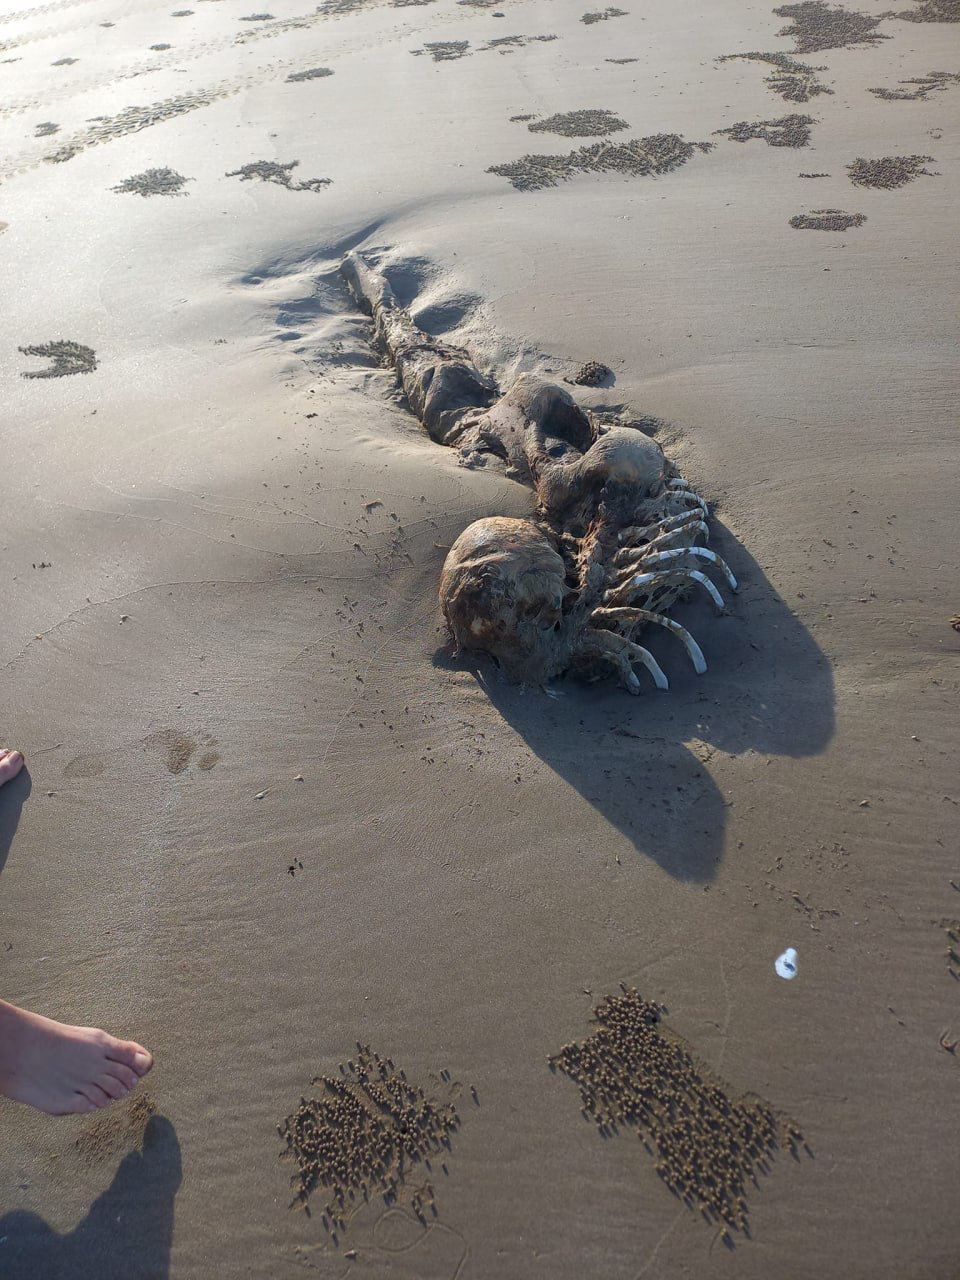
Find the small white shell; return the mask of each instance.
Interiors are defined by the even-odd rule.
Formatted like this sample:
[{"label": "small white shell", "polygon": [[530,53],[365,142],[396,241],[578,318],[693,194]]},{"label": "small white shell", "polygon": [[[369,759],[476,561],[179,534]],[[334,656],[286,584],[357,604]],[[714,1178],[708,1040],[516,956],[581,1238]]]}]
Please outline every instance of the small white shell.
[{"label": "small white shell", "polygon": [[797,951],[792,947],[787,949],[775,960],[775,971],[782,979],[791,980],[797,975]]}]

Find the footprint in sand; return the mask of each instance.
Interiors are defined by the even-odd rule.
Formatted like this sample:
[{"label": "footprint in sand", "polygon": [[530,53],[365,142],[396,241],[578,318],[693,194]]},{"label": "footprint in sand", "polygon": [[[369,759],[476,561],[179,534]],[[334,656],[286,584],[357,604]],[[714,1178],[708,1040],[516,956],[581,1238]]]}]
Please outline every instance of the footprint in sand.
[{"label": "footprint in sand", "polygon": [[22,371],[21,376],[28,379],[57,378],[74,374],[89,373],[96,369],[98,364],[93,348],[68,340],[58,340],[43,344],[36,344],[17,347],[22,355],[41,357],[50,359],[53,363],[46,368],[33,370]]},{"label": "footprint in sand", "polygon": [[68,778],[86,779],[96,777],[103,773],[107,763],[102,756],[93,754],[88,755],[81,755],[68,762],[64,769],[64,776]]},{"label": "footprint in sand", "polygon": [[84,1165],[91,1165],[129,1151],[142,1149],[146,1127],[156,1110],[155,1104],[149,1094],[140,1093],[128,1103],[123,1103],[95,1116],[84,1124],[74,1142],[74,1151]]},{"label": "footprint in sand", "polygon": [[[171,774],[178,775],[186,770],[198,748],[198,743],[186,734],[172,729],[167,729],[151,735],[143,740],[145,746],[161,748],[165,754],[166,767]],[[204,751],[197,763],[198,767],[204,771],[209,771],[219,762],[220,756],[218,752],[209,749]],[[208,736],[203,739],[202,745],[211,748],[216,745],[216,740]]]}]

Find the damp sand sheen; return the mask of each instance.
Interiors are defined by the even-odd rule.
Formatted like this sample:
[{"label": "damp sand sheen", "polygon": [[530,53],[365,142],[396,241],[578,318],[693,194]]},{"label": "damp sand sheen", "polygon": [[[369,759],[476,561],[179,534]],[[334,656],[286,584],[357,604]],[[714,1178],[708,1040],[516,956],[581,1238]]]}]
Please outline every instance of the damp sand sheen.
[{"label": "damp sand sheen", "polygon": [[[515,0],[342,0],[257,6],[207,0],[141,11],[119,0],[0,6],[0,248],[4,611],[0,740],[24,749],[30,773],[0,793],[0,995],[53,1016],[113,1028],[152,1047],[158,1063],[144,1095],[75,1125],[0,1102],[0,1275],[7,1276],[321,1276],[384,1280],[873,1279],[945,1280],[958,1268],[955,1146],[943,1138],[960,1071],[960,904],[955,592],[945,548],[958,546],[956,395],[959,28],[954,0],[637,6]],[[546,679],[513,684],[523,647],[552,656]]]}]

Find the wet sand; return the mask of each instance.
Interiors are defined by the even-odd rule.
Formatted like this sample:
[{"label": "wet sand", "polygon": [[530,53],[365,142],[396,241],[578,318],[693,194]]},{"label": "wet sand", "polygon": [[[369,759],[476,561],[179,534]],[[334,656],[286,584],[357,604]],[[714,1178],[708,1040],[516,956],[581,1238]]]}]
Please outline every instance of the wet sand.
[{"label": "wet sand", "polygon": [[[0,12],[0,382],[4,391],[0,739],[26,751],[30,770],[0,794],[0,991],[42,1012],[136,1037],[158,1056],[144,1095],[105,1117],[52,1120],[0,1103],[0,1276],[480,1278],[762,1277],[945,1280],[960,1268],[952,1123],[960,1077],[960,792],[957,787],[956,386],[957,30],[951,3],[742,5],[676,3],[592,10],[565,0],[271,1],[270,17],[237,0],[160,11],[130,0],[59,0]],[[337,271],[348,249],[369,254],[426,331],[467,348],[501,387],[522,370],[550,371],[586,408],[644,423],[714,508],[713,543],[743,584],[721,618],[694,599],[676,613],[702,643],[710,670],[698,679],[671,635],[649,639],[672,690],[632,698],[612,684],[520,691],[446,649],[435,596],[444,552],[474,518],[529,513],[530,491],[431,442],[402,402]],[[796,979],[778,978],[773,961],[790,945],[799,953]]]}]

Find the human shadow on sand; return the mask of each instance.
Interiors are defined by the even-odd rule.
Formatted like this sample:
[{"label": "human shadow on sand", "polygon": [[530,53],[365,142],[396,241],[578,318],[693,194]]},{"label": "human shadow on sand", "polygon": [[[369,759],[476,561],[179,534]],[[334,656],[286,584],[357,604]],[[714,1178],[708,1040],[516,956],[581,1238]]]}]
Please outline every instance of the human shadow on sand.
[{"label": "human shadow on sand", "polygon": [[659,694],[650,682],[639,697],[632,697],[611,681],[588,686],[571,679],[557,681],[547,692],[508,685],[490,661],[464,654],[452,661],[448,650],[436,654],[437,665],[465,667],[475,672],[498,711],[540,759],[580,794],[640,852],[677,879],[705,883],[713,879],[722,856],[728,803],[712,778],[708,761],[715,752],[796,757],[816,755],[827,746],[834,732],[834,689],[830,662],[745,549],[722,526],[712,524],[712,544],[740,578],[740,593],[727,597],[728,613],[718,618],[702,600],[693,600],[671,611],[698,639],[709,663],[706,675],[696,677],[681,646],[669,633],[650,627],[642,638],[670,677],[671,691]]},{"label": "human shadow on sand", "polygon": [[2,871],[7,859],[20,818],[22,807],[32,789],[32,782],[27,765],[24,766],[16,777],[0,788],[0,871]]},{"label": "human shadow on sand", "polygon": [[166,1118],[154,1115],[145,1129],[142,1150],[125,1156],[110,1186],[95,1202],[86,1216],[71,1233],[60,1235],[35,1213],[18,1211],[0,1217],[0,1272],[5,1280],[162,1280],[169,1275],[169,1259],[173,1228],[174,1200],[181,1181],[180,1146],[172,1124]]}]

